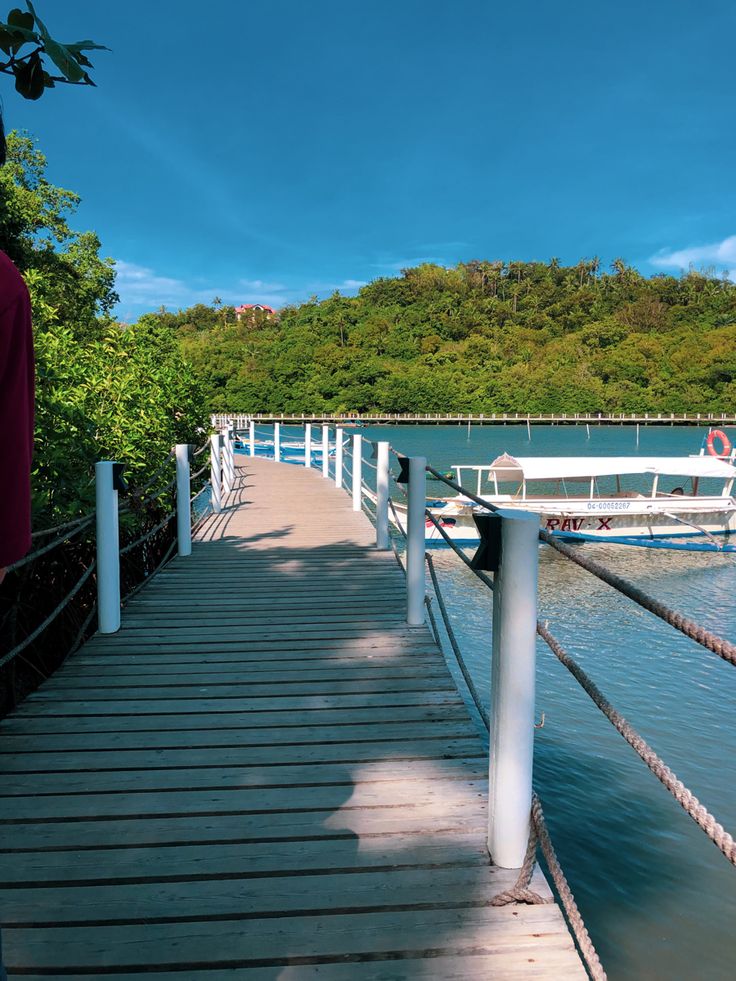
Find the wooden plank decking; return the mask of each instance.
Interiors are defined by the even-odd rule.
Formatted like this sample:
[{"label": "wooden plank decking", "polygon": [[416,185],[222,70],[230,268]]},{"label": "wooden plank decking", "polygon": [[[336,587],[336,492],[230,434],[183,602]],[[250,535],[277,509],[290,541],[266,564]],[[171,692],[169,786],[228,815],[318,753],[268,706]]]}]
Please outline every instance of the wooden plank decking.
[{"label": "wooden plank decking", "polygon": [[[556,905],[489,907],[490,898],[513,881],[516,874],[489,867],[485,843],[487,758],[430,632],[404,625],[404,580],[391,553],[376,553],[369,521],[351,511],[348,497],[314,472],[266,461],[246,461],[228,509],[208,522],[188,559],[176,559],[125,608],[119,634],[94,638],[0,726],[3,946],[10,977],[196,979],[436,979],[576,979],[586,977]],[[539,873],[534,887],[549,894]]]}]

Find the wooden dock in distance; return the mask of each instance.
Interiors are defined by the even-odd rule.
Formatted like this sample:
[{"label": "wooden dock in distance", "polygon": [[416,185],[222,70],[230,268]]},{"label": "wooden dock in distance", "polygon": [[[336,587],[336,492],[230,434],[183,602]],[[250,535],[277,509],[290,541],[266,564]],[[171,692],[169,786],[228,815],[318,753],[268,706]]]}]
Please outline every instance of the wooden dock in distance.
[{"label": "wooden dock in distance", "polygon": [[354,981],[401,979],[581,979],[586,977],[563,919],[539,871],[533,887],[551,898],[548,905],[491,907],[492,897],[513,883],[517,874],[490,866],[486,849],[487,757],[430,631],[405,626],[404,579],[391,553],[378,553],[368,519],[352,511],[349,498],[312,470],[250,458],[239,467],[236,489],[223,513],[207,521],[189,558],[177,558],[125,607],[121,632],[93,638],[0,726],[3,875],[0,896],[4,954],[10,977],[131,981],[143,974],[161,981],[247,979]]}]

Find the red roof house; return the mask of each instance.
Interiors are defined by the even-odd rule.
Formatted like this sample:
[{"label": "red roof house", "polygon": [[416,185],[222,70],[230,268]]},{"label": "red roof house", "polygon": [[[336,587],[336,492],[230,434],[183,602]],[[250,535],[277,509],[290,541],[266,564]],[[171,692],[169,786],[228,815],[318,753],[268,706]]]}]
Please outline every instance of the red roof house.
[{"label": "red roof house", "polygon": [[265,304],[256,303],[252,304],[243,304],[235,308],[236,317],[239,321],[243,315],[252,316],[257,312],[262,312],[266,314],[266,316],[276,316],[276,310]]}]

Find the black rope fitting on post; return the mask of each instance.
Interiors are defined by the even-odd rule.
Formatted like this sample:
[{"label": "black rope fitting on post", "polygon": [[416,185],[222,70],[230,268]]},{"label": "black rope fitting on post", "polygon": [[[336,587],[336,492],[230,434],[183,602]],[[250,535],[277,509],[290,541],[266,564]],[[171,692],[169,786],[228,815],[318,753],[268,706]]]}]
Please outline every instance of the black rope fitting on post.
[{"label": "black rope fitting on post", "polygon": [[410,480],[410,463],[408,457],[399,456],[398,460],[400,467],[400,473],[395,479],[397,484],[403,484],[408,485]]},{"label": "black rope fitting on post", "polygon": [[502,521],[499,515],[473,513],[473,518],[480,535],[480,544],[471,561],[470,567],[475,570],[498,572],[500,566],[502,541],[501,535]]},{"label": "black rope fitting on post", "polygon": [[128,485],[125,477],[124,464],[120,463],[112,463],[112,479],[113,489],[124,494],[128,491]]}]

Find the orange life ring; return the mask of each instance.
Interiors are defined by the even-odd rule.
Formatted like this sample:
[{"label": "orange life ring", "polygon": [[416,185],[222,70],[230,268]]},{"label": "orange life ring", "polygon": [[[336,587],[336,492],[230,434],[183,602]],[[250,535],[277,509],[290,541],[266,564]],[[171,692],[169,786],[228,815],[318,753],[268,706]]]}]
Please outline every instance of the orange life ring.
[{"label": "orange life ring", "polygon": [[[720,430],[711,430],[708,435],[706,441],[706,446],[709,454],[715,457],[723,459],[729,457],[732,447],[730,440],[724,432]],[[716,450],[715,443],[717,439],[720,444],[720,451]]]}]

